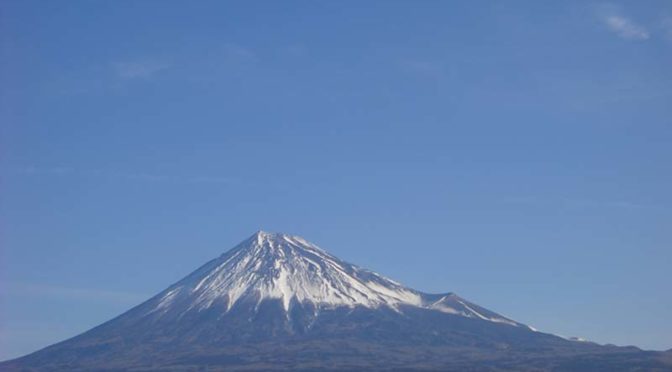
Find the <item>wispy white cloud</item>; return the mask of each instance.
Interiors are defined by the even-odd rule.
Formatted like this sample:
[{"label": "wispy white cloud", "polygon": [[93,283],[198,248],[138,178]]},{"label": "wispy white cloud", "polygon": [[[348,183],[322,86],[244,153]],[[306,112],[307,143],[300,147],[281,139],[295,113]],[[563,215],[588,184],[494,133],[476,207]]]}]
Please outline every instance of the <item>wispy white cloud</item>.
[{"label": "wispy white cloud", "polygon": [[644,26],[634,21],[619,5],[611,3],[600,3],[595,6],[596,15],[606,29],[610,31],[622,39],[632,41],[643,41],[649,39],[651,35],[650,31]]},{"label": "wispy white cloud", "polygon": [[117,77],[124,79],[146,79],[150,78],[159,72],[168,68],[169,66],[167,63],[158,61],[132,61],[128,62],[116,62],[111,65]]},{"label": "wispy white cloud", "polygon": [[530,205],[536,205],[579,208],[605,208],[612,209],[635,210],[665,210],[660,206],[625,200],[609,200],[583,199],[563,197],[555,198],[530,195],[522,195],[509,197],[502,200],[503,202],[511,204]]},{"label": "wispy white cloud", "polygon": [[231,43],[226,43],[223,47],[224,56],[229,59],[242,60],[256,60],[257,56],[251,49],[242,46],[237,44]]},{"label": "wispy white cloud", "polygon": [[215,175],[176,175],[162,174],[143,172],[130,172],[105,169],[77,169],[70,167],[60,167],[62,166],[49,167],[25,166],[12,168],[10,169],[16,173],[30,175],[51,175],[55,176],[64,175],[76,175],[102,177],[107,178],[125,180],[131,180],[157,182],[162,182],[204,184],[225,184],[233,182],[233,178]]},{"label": "wispy white cloud", "polygon": [[0,288],[0,294],[7,296],[57,297],[67,299],[88,301],[118,303],[121,304],[134,304],[145,300],[150,297],[145,294],[120,291],[70,287],[58,286],[46,284],[15,282],[5,282]]},{"label": "wispy white cloud", "polygon": [[650,32],[643,26],[636,23],[632,20],[626,17],[614,14],[603,16],[603,21],[609,30],[613,32],[623,39],[627,40],[640,41],[646,40],[650,38]]},{"label": "wispy white cloud", "polygon": [[660,27],[666,38],[670,41],[672,41],[672,16],[668,16],[664,18],[663,18],[661,22],[660,23]]}]

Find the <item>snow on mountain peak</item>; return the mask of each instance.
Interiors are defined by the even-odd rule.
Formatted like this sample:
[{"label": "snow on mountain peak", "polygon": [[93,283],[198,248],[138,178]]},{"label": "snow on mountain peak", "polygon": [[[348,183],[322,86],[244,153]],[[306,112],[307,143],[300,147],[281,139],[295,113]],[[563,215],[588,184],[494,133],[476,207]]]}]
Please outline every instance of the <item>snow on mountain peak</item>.
[{"label": "snow on mountain peak", "polygon": [[467,302],[453,294],[430,295],[405,287],[398,283],[375,273],[340,260],[313,244],[300,237],[281,233],[271,233],[260,230],[232,249],[206,264],[185,278],[158,295],[152,312],[184,312],[194,310],[198,311],[219,306],[225,314],[240,302],[254,303],[257,307],[264,300],[280,300],[286,313],[294,302],[313,305],[316,309],[361,306],[369,308],[387,307],[399,312],[402,306],[419,307],[458,315],[514,325],[519,324]]},{"label": "snow on mountain peak", "polygon": [[248,300],[259,302],[266,299],[280,299],[286,311],[290,308],[291,301],[310,302],[318,306],[334,307],[341,306],[356,306],[377,307],[383,305],[394,307],[402,303],[420,304],[421,300],[419,294],[383,277],[339,260],[303,238],[280,233],[270,233],[259,231],[233,249],[207,264],[169,289],[163,296],[157,307],[161,309],[168,309],[172,305],[189,297],[194,308],[208,308],[217,304],[224,304],[227,311],[239,301]]}]

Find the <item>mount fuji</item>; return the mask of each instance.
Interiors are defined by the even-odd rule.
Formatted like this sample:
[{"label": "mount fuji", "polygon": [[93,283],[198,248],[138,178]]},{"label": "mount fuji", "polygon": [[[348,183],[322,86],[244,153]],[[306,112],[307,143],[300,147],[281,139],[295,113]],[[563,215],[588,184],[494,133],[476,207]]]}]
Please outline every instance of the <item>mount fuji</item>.
[{"label": "mount fuji", "polygon": [[563,338],[543,332],[472,303],[453,293],[429,294],[409,288],[383,276],[338,259],[315,245],[298,236],[259,231],[229,251],[212,260],[150,299],[125,313],[80,335],[18,359],[0,363],[0,371],[60,371],[131,370],[143,371],[222,370],[468,370],[472,371],[609,370],[672,370],[672,354],[644,351],[634,347],[605,346]]}]

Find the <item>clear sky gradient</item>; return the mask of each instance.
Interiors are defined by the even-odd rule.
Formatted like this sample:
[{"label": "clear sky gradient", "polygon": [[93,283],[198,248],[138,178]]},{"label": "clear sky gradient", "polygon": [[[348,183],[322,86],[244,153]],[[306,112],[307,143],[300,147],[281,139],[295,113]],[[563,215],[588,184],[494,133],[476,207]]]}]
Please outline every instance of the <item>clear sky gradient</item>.
[{"label": "clear sky gradient", "polygon": [[651,349],[672,349],[672,1],[633,2],[311,1],[300,2],[16,1],[0,3],[0,244],[0,360],[18,356],[75,335],[117,315],[153,295],[260,229],[301,235],[343,259],[374,270],[414,288],[429,292],[454,292],[481,305],[547,332]]}]

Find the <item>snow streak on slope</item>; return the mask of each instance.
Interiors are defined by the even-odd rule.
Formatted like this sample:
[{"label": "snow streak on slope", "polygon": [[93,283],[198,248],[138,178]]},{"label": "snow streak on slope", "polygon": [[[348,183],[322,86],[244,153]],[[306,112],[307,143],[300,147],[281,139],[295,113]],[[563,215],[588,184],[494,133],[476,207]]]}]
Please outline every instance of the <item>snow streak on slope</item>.
[{"label": "snow streak on slope", "polygon": [[352,307],[359,306],[370,308],[387,307],[400,312],[402,306],[412,306],[517,326],[520,324],[467,302],[453,294],[440,295],[430,295],[405,287],[398,283],[372,272],[342,261],[300,237],[260,231],[228,252],[205,265],[161,294],[152,312],[182,312],[194,310],[199,311],[220,305],[225,314],[238,302],[243,301],[259,304],[265,300],[280,300],[286,312],[294,301],[304,304],[311,304],[318,308]]}]

